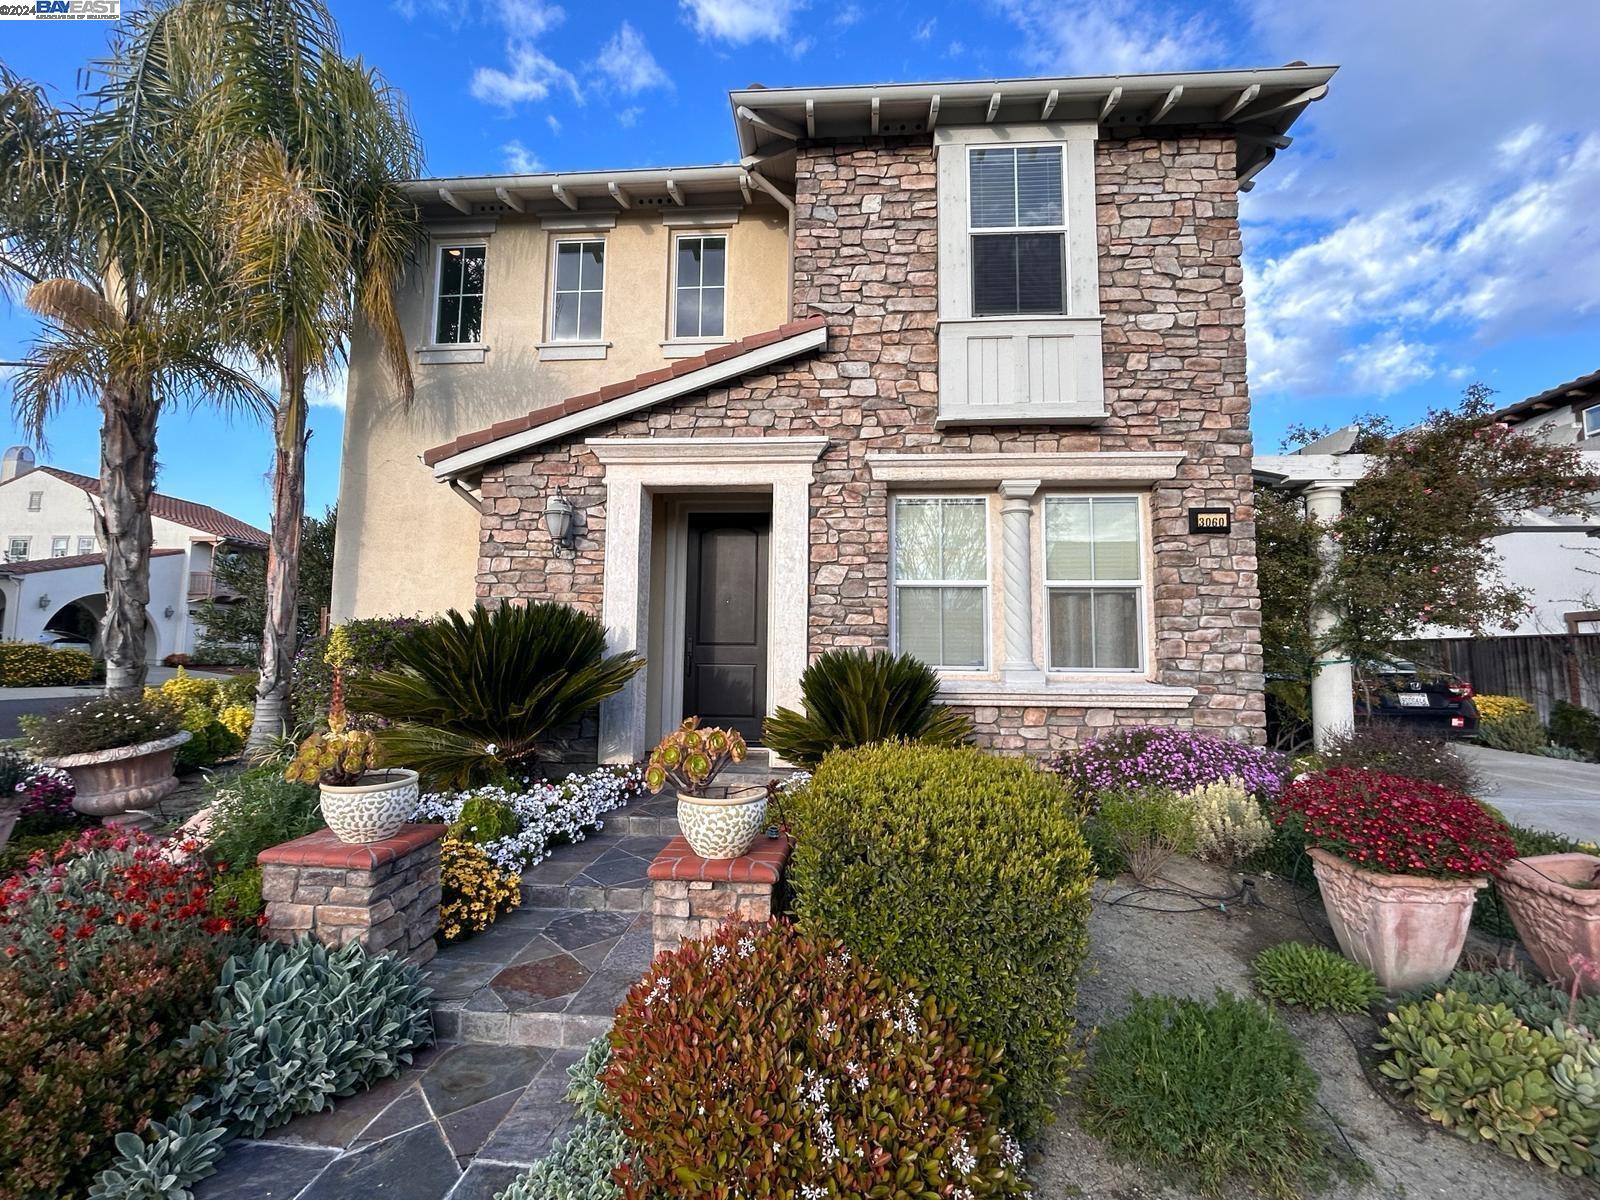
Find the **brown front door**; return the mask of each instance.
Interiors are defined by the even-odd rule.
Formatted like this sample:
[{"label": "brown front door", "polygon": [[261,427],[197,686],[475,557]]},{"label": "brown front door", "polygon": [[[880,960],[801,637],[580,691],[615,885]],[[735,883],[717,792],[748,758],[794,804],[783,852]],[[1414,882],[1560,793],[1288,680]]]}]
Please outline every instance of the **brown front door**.
[{"label": "brown front door", "polygon": [[684,715],[699,715],[705,725],[735,728],[749,741],[757,742],[766,708],[767,590],[770,513],[746,514],[690,514],[688,522]]}]

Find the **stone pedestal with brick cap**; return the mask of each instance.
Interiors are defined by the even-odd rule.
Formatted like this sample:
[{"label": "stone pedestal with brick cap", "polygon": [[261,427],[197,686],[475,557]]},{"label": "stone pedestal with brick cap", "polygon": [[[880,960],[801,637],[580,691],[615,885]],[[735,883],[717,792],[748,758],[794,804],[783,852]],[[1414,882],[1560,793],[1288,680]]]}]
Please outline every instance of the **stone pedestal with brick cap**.
[{"label": "stone pedestal with brick cap", "polygon": [[760,838],[747,855],[732,859],[705,859],[696,855],[682,836],[674,837],[658,854],[647,871],[652,884],[653,937],[655,953],[674,950],[684,941],[697,939],[711,934],[726,921],[764,922],[774,914],[775,896],[792,847],[787,837]]},{"label": "stone pedestal with brick cap", "polygon": [[326,829],[264,851],[258,856],[266,918],[266,937],[290,943],[308,935],[333,948],[358,941],[372,953],[390,953],[422,965],[434,956],[440,904],[440,841],[447,827],[442,824],[408,824],[390,839],[364,844],[344,843]]}]

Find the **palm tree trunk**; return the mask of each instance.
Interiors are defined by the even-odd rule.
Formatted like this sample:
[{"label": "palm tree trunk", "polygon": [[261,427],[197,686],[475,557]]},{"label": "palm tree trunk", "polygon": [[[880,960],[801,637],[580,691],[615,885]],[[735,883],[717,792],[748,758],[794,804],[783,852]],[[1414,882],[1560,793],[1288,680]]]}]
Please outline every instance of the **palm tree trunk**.
[{"label": "palm tree trunk", "polygon": [[106,610],[101,626],[102,646],[106,661],[106,690],[110,693],[133,693],[143,689],[147,674],[146,637],[150,555],[152,536],[149,501],[154,485],[156,450],[156,406],[137,384],[113,380],[102,393],[101,494],[94,518],[105,553],[104,579]]},{"label": "palm tree trunk", "polygon": [[306,412],[303,398],[305,379],[296,354],[286,349],[280,362],[280,395],[275,417],[276,445],[270,537],[266,570],[266,610],[256,708],[249,743],[250,749],[265,749],[289,728],[289,684],[298,642],[298,580],[305,497]]}]

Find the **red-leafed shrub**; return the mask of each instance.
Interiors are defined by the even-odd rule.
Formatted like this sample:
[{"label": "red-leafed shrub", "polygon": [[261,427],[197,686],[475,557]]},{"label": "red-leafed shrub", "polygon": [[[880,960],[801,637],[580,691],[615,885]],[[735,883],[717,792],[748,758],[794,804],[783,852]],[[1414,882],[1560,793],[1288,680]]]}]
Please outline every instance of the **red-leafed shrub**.
[{"label": "red-leafed shrub", "polygon": [[205,1075],[203,1045],[183,1045],[183,1035],[209,1012],[222,957],[221,946],[194,942],[175,948],[123,942],[109,947],[84,973],[83,986],[64,998],[54,993],[47,980],[0,967],[0,1200],[43,1200],[82,1195],[113,1154],[113,1139],[119,1131],[141,1129],[150,1118],[165,1118],[198,1091]]},{"label": "red-leafed shrub", "polygon": [[731,926],[659,959],[623,1002],[611,1034],[613,1060],[600,1079],[635,1153],[617,1174],[628,1200],[663,1197],[709,1200],[891,1196],[966,1198],[1024,1196],[1018,1144],[997,1127],[991,1071],[997,1058],[965,1043],[950,1009],[888,978],[837,943],[811,939],[776,921],[763,927]]},{"label": "red-leafed shrub", "polygon": [[1437,784],[1358,768],[1337,768],[1297,780],[1284,789],[1275,813],[1276,822],[1301,837],[1308,846],[1320,848],[1364,868],[1385,873],[1447,877],[1481,875],[1495,871],[1518,852],[1505,825],[1470,797]]},{"label": "red-leafed shrub", "polygon": [[37,854],[28,870],[0,881],[0,963],[63,994],[86,985],[86,978],[109,948],[126,943],[177,949],[192,943],[210,944],[232,932],[230,919],[208,912],[214,882],[209,869],[197,856],[185,862],[169,861],[160,845],[141,835],[97,828],[58,848],[51,859]]}]

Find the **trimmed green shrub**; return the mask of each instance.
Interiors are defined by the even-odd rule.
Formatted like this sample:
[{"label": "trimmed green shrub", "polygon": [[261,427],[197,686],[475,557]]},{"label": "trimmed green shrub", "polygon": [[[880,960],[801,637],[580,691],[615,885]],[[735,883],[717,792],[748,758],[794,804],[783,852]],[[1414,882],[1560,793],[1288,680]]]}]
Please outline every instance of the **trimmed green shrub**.
[{"label": "trimmed green shrub", "polygon": [[521,827],[515,811],[505,800],[489,795],[473,795],[463,802],[460,815],[449,827],[450,836],[479,845],[515,835]]},{"label": "trimmed green shrub", "polygon": [[60,648],[34,643],[14,641],[0,641],[0,687],[85,686],[94,680],[97,662],[88,652],[74,648]]},{"label": "trimmed green shrub", "polygon": [[1001,1050],[1003,1120],[1020,1136],[1031,1136],[1045,1121],[1079,1058],[1073,1039],[1077,971],[1085,954],[1093,868],[1077,822],[1073,797],[1060,781],[1020,759],[994,756],[978,750],[890,743],[826,756],[811,781],[783,804],[797,846],[787,876],[802,925],[819,936],[837,938],[890,973],[918,978],[940,999],[952,1002],[976,1038]]},{"label": "trimmed green shrub", "polygon": [[1532,1027],[1549,1031],[1559,1021],[1583,1026],[1600,1034],[1600,995],[1579,996],[1574,1002],[1566,991],[1511,970],[1495,969],[1484,971],[1457,970],[1440,987],[1409,997],[1412,1002],[1425,1001],[1441,990],[1454,991],[1483,1006],[1505,1005],[1521,1020]]},{"label": "trimmed green shrub", "polygon": [[763,724],[764,743],[790,762],[812,769],[830,752],[895,740],[950,746],[966,742],[971,734],[971,719],[934,701],[940,683],[936,672],[914,656],[855,650],[829,650],[818,657],[801,675],[804,714],[782,707]]},{"label": "trimmed green shrub", "polygon": [[1549,724],[1550,739],[1557,745],[1594,759],[1600,759],[1600,714],[1561,699],[1553,704]]},{"label": "trimmed green shrub", "polygon": [[[1528,1162],[1538,1162],[1571,1176],[1596,1171],[1596,1138],[1600,1136],[1600,1105],[1583,1102],[1573,1085],[1577,1076],[1600,1086],[1600,1071],[1587,1061],[1592,1041],[1580,1036],[1531,1028],[1507,1006],[1479,1004],[1463,993],[1446,990],[1429,1000],[1403,1004],[1391,1015],[1378,1048],[1390,1054],[1380,1068],[1425,1116],[1466,1140],[1491,1142],[1504,1155]],[[1558,1087],[1555,1077],[1559,1069],[1564,1082]]]},{"label": "trimmed green shrub", "polygon": [[1260,1002],[1219,991],[1211,1003],[1173,997],[1133,995],[1128,1013],[1100,1030],[1082,1097],[1082,1124],[1119,1158],[1187,1176],[1208,1196],[1233,1195],[1242,1182],[1276,1197],[1291,1197],[1326,1180],[1326,1144],[1310,1122],[1318,1083],[1290,1032]]},{"label": "trimmed green shrub", "polygon": [[262,894],[262,871],[257,865],[230,871],[219,877],[210,900],[210,909],[214,915],[230,917],[243,924],[254,922],[264,911],[264,900]]},{"label": "trimmed green shrub", "polygon": [[565,1098],[578,1109],[577,1123],[568,1135],[499,1194],[495,1200],[622,1200],[623,1190],[614,1180],[615,1171],[630,1157],[631,1148],[610,1108],[598,1078],[608,1067],[612,1058],[609,1041],[603,1036],[591,1043],[583,1058],[568,1069],[569,1085]]},{"label": "trimmed green shrub", "polygon": [[1172,854],[1191,853],[1195,847],[1193,808],[1186,798],[1168,788],[1155,786],[1102,792],[1097,810],[1084,824],[1099,872],[1109,875],[1127,870],[1143,883],[1152,880]]},{"label": "trimmed green shrub", "polygon": [[1020,1148],[997,1127],[991,1053],[966,1043],[953,1008],[831,940],[810,937],[786,922],[759,927],[734,924],[658,957],[620,1006],[610,1037],[614,1057],[600,1079],[626,1136],[639,1146],[623,1193],[629,1199],[719,1200],[734,1196],[1024,1197]]},{"label": "trimmed green shrub", "polygon": [[238,674],[230,675],[218,682],[217,693],[217,707],[222,708],[237,706],[254,706],[259,677],[259,671],[251,671]]},{"label": "trimmed green shrub", "polygon": [[1538,754],[1550,741],[1547,732],[1537,716],[1531,713],[1512,712],[1496,719],[1480,721],[1476,739],[1488,747],[1504,751],[1527,754]]},{"label": "trimmed green shrub", "polygon": [[257,766],[213,784],[213,798],[207,857],[215,863],[225,864],[230,872],[252,868],[260,851],[324,828],[318,789],[286,780],[278,766]]},{"label": "trimmed green shrub", "polygon": [[453,610],[392,645],[392,668],[348,681],[351,709],[395,722],[378,734],[387,757],[417,770],[427,790],[460,789],[499,781],[509,774],[529,775],[554,736],[620,690],[645,663],[631,651],[607,656],[605,628],[597,618],[563,603],[537,602],[489,609],[480,604],[466,614]]},{"label": "trimmed green shrub", "polygon": [[1290,942],[1268,948],[1255,958],[1252,969],[1256,989],[1265,998],[1280,1003],[1315,1010],[1330,1009],[1337,1012],[1354,1013],[1365,1011],[1382,996],[1382,991],[1372,971],[1324,947]]}]

